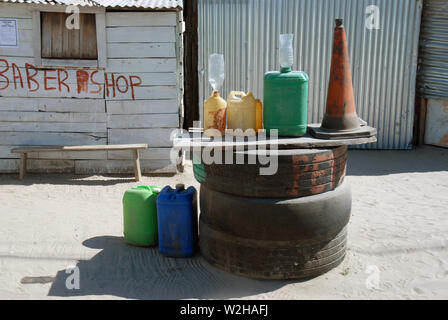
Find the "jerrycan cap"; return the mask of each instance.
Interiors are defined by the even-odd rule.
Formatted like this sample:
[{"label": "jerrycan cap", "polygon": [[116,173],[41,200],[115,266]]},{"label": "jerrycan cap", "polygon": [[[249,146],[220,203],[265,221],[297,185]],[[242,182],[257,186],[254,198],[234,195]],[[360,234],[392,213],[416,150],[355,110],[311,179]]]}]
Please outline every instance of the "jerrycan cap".
[{"label": "jerrycan cap", "polygon": [[185,190],[185,185],[181,183],[177,184],[176,184],[175,188],[177,191],[181,191]]}]

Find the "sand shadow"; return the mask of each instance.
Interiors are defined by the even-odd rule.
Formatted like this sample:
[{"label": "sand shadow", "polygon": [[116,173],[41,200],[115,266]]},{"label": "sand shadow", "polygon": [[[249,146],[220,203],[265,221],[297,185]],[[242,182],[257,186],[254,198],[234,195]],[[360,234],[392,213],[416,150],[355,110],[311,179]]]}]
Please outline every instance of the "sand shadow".
[{"label": "sand shadow", "polygon": [[49,296],[67,297],[93,295],[108,295],[132,299],[220,299],[244,297],[274,291],[293,281],[268,281],[251,279],[235,276],[210,266],[199,254],[191,258],[185,259],[168,258],[161,255],[156,248],[144,248],[127,245],[122,237],[106,236],[90,238],[82,243],[89,248],[99,248],[104,249],[89,260],[80,261],[75,265],[79,268],[80,282],[80,288],[70,290],[66,288],[66,280],[71,274],[63,270],[59,271],[49,291]]}]

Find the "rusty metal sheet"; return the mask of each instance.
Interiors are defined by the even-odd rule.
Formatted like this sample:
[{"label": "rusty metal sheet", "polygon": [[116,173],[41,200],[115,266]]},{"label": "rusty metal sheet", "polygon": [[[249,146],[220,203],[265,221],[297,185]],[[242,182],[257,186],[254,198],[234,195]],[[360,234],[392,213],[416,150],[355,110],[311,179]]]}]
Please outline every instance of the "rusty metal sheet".
[{"label": "rusty metal sheet", "polygon": [[443,147],[448,147],[448,101],[429,99],[427,105],[427,110],[425,130],[425,143]]}]

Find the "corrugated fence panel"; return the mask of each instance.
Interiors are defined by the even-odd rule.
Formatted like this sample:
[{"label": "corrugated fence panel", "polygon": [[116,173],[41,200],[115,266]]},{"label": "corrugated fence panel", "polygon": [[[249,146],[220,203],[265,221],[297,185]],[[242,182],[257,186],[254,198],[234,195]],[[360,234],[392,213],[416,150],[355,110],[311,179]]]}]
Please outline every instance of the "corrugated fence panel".
[{"label": "corrugated fence panel", "polygon": [[420,95],[426,98],[448,100],[448,1],[434,0],[425,0],[424,3],[420,37],[420,53],[419,57],[420,63],[420,69],[418,73],[418,88]]},{"label": "corrugated fence panel", "polygon": [[[414,104],[418,46],[421,10],[421,0],[232,0],[199,0],[199,87],[201,120],[202,116],[203,101],[211,94],[212,89],[208,82],[208,56],[212,53],[224,53],[226,68],[226,78],[221,92],[224,99],[231,90],[253,91],[256,97],[263,99],[263,76],[267,70],[279,70],[278,55],[278,41],[280,33],[294,33],[295,59],[293,69],[306,71],[310,77],[308,112],[308,122],[320,122],[324,114],[327,88],[329,76],[334,23],[335,18],[343,18],[347,34],[357,109],[359,116],[378,129],[378,142],[364,148],[407,149],[411,147],[414,112]],[[371,14],[366,12],[366,8],[371,5],[376,5],[379,10],[379,29],[369,29],[365,26],[366,20]]]}]

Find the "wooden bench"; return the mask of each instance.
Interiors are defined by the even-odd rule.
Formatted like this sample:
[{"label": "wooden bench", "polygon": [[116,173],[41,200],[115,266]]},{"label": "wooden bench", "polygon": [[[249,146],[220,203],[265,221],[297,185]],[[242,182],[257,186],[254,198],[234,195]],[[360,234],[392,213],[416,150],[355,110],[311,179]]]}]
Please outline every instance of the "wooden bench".
[{"label": "wooden bench", "polygon": [[141,173],[139,157],[139,149],[147,149],[147,144],[123,144],[121,145],[90,145],[68,146],[36,146],[15,148],[10,151],[13,153],[21,153],[21,159],[19,169],[19,179],[22,180],[26,174],[27,160],[27,154],[31,152],[52,152],[75,151],[93,151],[104,150],[108,151],[113,150],[133,150],[134,160],[134,169],[136,182],[141,180]]}]

